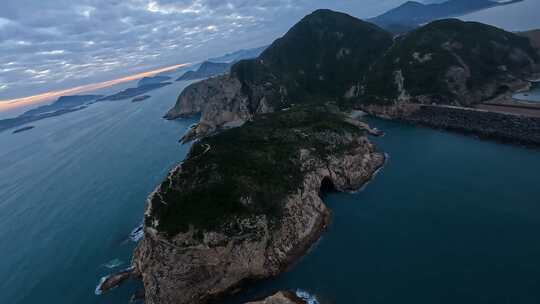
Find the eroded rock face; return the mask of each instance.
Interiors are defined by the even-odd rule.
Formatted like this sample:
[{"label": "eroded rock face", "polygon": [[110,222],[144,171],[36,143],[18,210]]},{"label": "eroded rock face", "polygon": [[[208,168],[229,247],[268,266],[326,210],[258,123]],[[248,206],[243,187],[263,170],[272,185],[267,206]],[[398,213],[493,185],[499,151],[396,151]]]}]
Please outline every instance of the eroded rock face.
[{"label": "eroded rock face", "polygon": [[192,84],[185,89],[179,97],[176,104],[164,117],[168,119],[173,119],[195,115],[201,113],[208,104],[212,104],[217,102],[222,103],[237,103],[246,98],[241,91],[241,84],[236,78],[226,75],[224,76],[216,77]]},{"label": "eroded rock face", "polygon": [[[330,133],[327,139],[348,148],[342,153],[321,158],[315,150],[305,149],[299,150],[301,163],[306,174],[297,190],[285,197],[279,223],[274,223],[265,215],[258,215],[240,219],[232,219],[227,223],[231,228],[218,231],[198,231],[192,228],[187,232],[178,234],[171,238],[165,237],[148,223],[145,227],[145,236],[135,252],[133,266],[142,277],[146,293],[145,304],[167,303],[190,304],[205,303],[210,299],[218,297],[239,287],[246,282],[276,276],[286,269],[316,241],[329,223],[330,212],[319,196],[321,185],[324,179],[329,179],[337,190],[345,191],[359,189],[384,162],[384,155],[375,151],[374,147],[365,136],[355,136],[347,135],[339,138]],[[171,172],[172,177],[182,171],[180,166]],[[246,198],[244,203],[249,204],[254,198]],[[152,196],[148,205],[151,209]],[[159,188],[153,195],[159,195]],[[235,231],[230,233],[223,231]]]},{"label": "eroded rock face", "polygon": [[286,95],[286,91],[282,88],[276,88],[270,84],[264,85],[242,84],[238,78],[232,75],[224,75],[226,76],[215,77],[195,83],[189,86],[181,93],[176,104],[165,116],[166,119],[174,119],[201,114],[201,118],[200,122],[186,134],[183,140],[188,141],[208,135],[222,129],[239,126],[252,119],[254,115],[264,113],[272,112],[274,108],[268,99],[272,96],[282,96]]}]

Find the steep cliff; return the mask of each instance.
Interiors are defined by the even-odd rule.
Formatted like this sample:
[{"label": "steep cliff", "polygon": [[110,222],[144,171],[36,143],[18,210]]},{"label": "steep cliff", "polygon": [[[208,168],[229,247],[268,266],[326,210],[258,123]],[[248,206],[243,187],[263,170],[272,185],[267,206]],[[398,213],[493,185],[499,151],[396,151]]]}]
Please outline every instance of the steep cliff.
[{"label": "steep cliff", "polygon": [[149,198],[145,216],[145,237],[136,250],[133,263],[137,273],[142,277],[146,292],[146,303],[203,303],[239,287],[242,283],[278,275],[307,250],[320,235],[329,222],[330,212],[321,199],[321,189],[334,188],[341,191],[359,189],[384,162],[384,156],[377,152],[366,136],[369,131],[366,126],[326,109],[298,109],[262,115],[241,127],[229,130],[201,140],[194,145],[187,159],[171,173]]}]

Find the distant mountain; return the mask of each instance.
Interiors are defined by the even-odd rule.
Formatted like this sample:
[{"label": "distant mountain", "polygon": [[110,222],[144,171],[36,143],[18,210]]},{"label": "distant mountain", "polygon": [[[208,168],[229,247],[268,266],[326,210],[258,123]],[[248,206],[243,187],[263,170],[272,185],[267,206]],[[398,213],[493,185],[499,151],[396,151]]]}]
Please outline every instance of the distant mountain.
[{"label": "distant mountain", "polygon": [[454,17],[480,10],[496,6],[513,4],[524,0],[517,0],[502,2],[486,0],[449,0],[444,2],[438,1],[430,1],[426,4],[414,1],[408,1],[398,7],[372,19],[368,19],[368,21],[376,24],[386,29],[395,33],[404,32],[434,20],[450,17]]},{"label": "distant mountain", "polygon": [[200,66],[196,71],[189,71],[185,73],[176,80],[179,81],[186,81],[190,80],[201,79],[224,74],[229,73],[230,69],[235,62],[225,63],[220,63],[205,61]]},{"label": "distant mountain", "polygon": [[[155,76],[153,77],[146,77],[140,80],[136,88],[130,88],[115,94],[107,96],[99,95],[85,95],[63,96],[59,97],[56,101],[51,104],[38,107],[30,110],[14,118],[0,120],[0,132],[9,129],[22,126],[26,124],[47,118],[61,115],[81,110],[93,103],[103,101],[111,101],[127,99],[139,96],[151,91],[171,84],[171,82],[166,82],[172,77],[164,76]],[[26,130],[28,128],[22,128]]]},{"label": "distant mountain", "polygon": [[218,63],[227,63],[234,62],[242,60],[247,59],[257,58],[268,46],[264,46],[256,48],[240,50],[223,56],[209,59],[207,61]]},{"label": "distant mountain", "polygon": [[56,101],[49,105],[44,105],[28,111],[20,115],[22,117],[35,116],[56,111],[70,109],[82,106],[103,97],[102,95],[75,95],[73,96],[63,96],[59,97]]},{"label": "distant mountain", "polygon": [[9,129],[22,126],[29,123],[51,117],[59,116],[68,113],[84,109],[87,105],[97,101],[103,95],[77,95],[73,96],[62,96],[50,105],[44,105],[28,111],[14,118],[0,120],[0,132]]},{"label": "distant mountain", "polygon": [[151,83],[142,85],[135,88],[129,88],[122,91],[118,93],[104,97],[97,101],[112,101],[128,99],[133,98],[146,93],[150,91],[158,89],[173,83],[169,82],[160,82],[158,83]]},{"label": "distant mountain", "polygon": [[233,64],[241,60],[257,58],[268,46],[265,46],[257,48],[240,50],[223,56],[209,59],[200,64],[197,69],[185,72],[182,76],[177,79],[177,81],[186,81],[206,78],[225,74],[229,72]]},{"label": "distant mountain", "polygon": [[142,86],[152,84],[156,84],[168,81],[172,78],[168,76],[155,76],[153,77],[145,77],[141,79],[138,83],[138,86]]}]

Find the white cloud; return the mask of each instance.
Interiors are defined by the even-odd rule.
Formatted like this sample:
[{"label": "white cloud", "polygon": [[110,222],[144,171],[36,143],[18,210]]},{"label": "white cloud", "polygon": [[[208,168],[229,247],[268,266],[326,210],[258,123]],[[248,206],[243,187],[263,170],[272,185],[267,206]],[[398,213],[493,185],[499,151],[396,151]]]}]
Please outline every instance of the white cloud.
[{"label": "white cloud", "polygon": [[52,51],[47,51],[39,52],[36,54],[41,55],[53,56],[62,55],[66,53],[66,51],[64,50],[50,50]]},{"label": "white cloud", "polygon": [[302,17],[317,8],[328,8],[371,16],[405,0],[364,0],[360,1],[340,0],[117,0],[30,0],[21,5],[21,0],[1,0],[0,21],[0,65],[2,82],[10,86],[0,91],[0,99],[13,98],[122,76],[130,69],[200,61],[242,48],[257,47],[271,42],[280,36]]},{"label": "white cloud", "polygon": [[2,27],[7,25],[11,23],[12,22],[8,19],[7,19],[0,17],[0,28],[2,28]]}]

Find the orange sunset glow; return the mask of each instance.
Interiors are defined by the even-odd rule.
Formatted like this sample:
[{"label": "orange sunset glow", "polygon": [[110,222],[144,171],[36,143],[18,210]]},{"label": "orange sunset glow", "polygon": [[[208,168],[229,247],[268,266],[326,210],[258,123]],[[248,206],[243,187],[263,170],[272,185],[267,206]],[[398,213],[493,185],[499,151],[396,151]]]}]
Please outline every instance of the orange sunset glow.
[{"label": "orange sunset glow", "polygon": [[63,90],[53,91],[36,95],[21,98],[6,100],[0,100],[0,112],[15,109],[19,107],[42,103],[42,102],[54,99],[64,95],[81,93],[96,90],[131,81],[140,79],[146,77],[153,76],[160,73],[169,71],[190,65],[190,63],[184,63],[141,73],[113,80],[98,83],[79,86],[72,88]]}]

